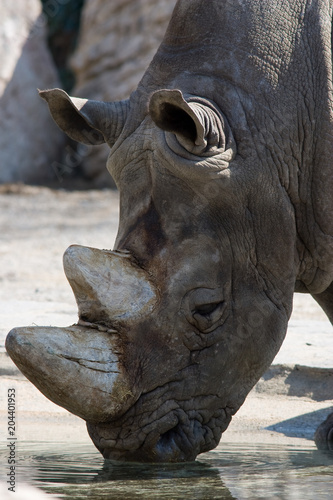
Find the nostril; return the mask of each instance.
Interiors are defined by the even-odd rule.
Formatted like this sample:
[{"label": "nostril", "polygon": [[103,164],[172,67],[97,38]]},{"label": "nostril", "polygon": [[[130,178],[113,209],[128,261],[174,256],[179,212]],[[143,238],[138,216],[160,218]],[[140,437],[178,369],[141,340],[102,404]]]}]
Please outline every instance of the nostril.
[{"label": "nostril", "polygon": [[164,450],[168,448],[170,448],[174,446],[174,442],[176,437],[178,434],[179,427],[179,423],[176,424],[176,425],[167,431],[161,434],[157,444],[157,447]]},{"label": "nostril", "polygon": [[158,461],[163,462],[186,462],[193,461],[198,453],[197,445],[195,437],[188,433],[181,422],[178,423],[165,432],[161,434],[155,448],[154,454],[156,459],[158,456]]}]

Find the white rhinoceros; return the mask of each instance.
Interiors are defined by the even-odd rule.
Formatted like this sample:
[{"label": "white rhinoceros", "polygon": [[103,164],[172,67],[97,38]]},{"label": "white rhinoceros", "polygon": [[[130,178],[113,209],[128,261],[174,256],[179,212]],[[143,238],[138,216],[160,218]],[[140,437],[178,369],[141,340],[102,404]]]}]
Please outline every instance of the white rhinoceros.
[{"label": "white rhinoceros", "polygon": [[[86,420],[90,436],[104,457],[121,460],[150,461],[188,461],[218,445],[221,435],[250,390],[276,356],[285,336],[295,290],[311,293],[333,321],[333,173],[332,53],[331,40],[333,2],[326,0],[274,0],[179,0],[162,44],[139,85],[128,100],[115,103],[72,98],[59,89],[41,92],[59,126],[73,139],[90,144],[106,143],[112,148],[107,165],[120,190],[120,216],[119,231],[113,251],[73,246],[64,255],[65,270],[80,309],[78,325],[67,328],[27,328],[12,330],[7,339],[7,351],[22,371],[48,398]],[[332,446],[332,422],[327,421],[318,435],[321,446]]]}]

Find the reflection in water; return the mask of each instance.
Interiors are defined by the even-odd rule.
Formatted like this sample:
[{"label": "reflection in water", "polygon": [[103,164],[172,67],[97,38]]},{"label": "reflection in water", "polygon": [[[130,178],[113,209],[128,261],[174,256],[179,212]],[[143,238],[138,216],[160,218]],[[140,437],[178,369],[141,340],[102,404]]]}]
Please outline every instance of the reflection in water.
[{"label": "reflection in water", "polygon": [[[60,498],[75,500],[85,498],[96,500],[104,499],[123,500],[139,498],[144,499],[205,499],[270,500],[333,499],[333,453],[318,452],[312,445],[307,448],[300,448],[293,446],[247,446],[224,444],[223,441],[218,449],[200,456],[195,463],[174,465],[121,464],[103,460],[101,456],[92,446],[80,445],[70,448],[41,443],[23,444],[18,451],[19,464],[18,475],[19,482],[28,482],[49,493],[55,494]],[[6,457],[5,452],[1,452],[0,457],[3,464]],[[4,474],[0,480],[5,481]]]}]

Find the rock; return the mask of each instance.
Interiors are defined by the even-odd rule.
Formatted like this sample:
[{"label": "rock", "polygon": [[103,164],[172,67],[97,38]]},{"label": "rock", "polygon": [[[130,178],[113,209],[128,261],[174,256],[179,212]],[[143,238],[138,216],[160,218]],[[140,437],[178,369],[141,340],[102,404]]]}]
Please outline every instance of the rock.
[{"label": "rock", "polygon": [[6,87],[12,76],[16,63],[19,58],[28,33],[34,22],[40,12],[39,1],[32,1],[27,10],[25,0],[19,0],[14,3],[10,0],[3,0],[0,4],[0,15],[1,19],[0,32],[0,47],[1,59],[0,82],[0,95],[2,95]]},{"label": "rock", "polygon": [[[81,19],[81,28],[78,45],[71,60],[71,65],[76,78],[76,85],[71,93],[76,96],[101,100],[118,100],[127,98],[136,87],[155,53],[163,37],[176,0],[115,0],[109,3],[102,0],[86,0]],[[105,167],[109,148],[104,145],[77,150],[82,159],[81,166],[85,175],[96,186],[110,186],[111,178]]]},{"label": "rock", "polygon": [[46,28],[44,19],[41,15],[41,2],[37,0],[30,0],[28,9],[25,0],[18,0],[14,3],[10,0],[2,0],[0,7],[1,24],[0,29],[0,56],[1,60],[0,73],[0,183],[14,182],[35,183],[39,184],[51,181],[56,178],[55,164],[60,158],[59,154],[64,143],[64,135],[54,124],[44,103],[38,96],[37,88],[45,88],[56,87],[60,85],[57,73],[47,47],[46,40]]}]

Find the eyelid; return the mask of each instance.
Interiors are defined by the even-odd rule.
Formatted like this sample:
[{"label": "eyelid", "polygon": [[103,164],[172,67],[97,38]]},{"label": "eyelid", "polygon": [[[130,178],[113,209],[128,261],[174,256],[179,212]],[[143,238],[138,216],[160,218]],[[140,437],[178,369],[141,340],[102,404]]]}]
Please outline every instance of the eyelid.
[{"label": "eyelid", "polygon": [[216,302],[212,302],[201,304],[196,306],[192,312],[193,312],[193,314],[197,313],[203,316],[208,316],[214,312],[222,302],[223,301],[218,301]]},{"label": "eyelid", "polygon": [[224,300],[224,296],[223,289],[221,288],[209,289],[211,288],[196,288],[198,289],[191,290],[188,294],[186,298],[191,310],[195,310],[195,308],[201,306],[199,305],[204,305],[214,303],[218,304]]},{"label": "eyelid", "polygon": [[206,315],[202,315],[198,312],[193,314],[193,318],[196,324],[195,325],[198,329],[204,333],[209,333],[215,329],[220,319],[222,318],[226,305],[224,301],[220,301],[212,311],[211,313]]},{"label": "eyelid", "polygon": [[[217,328],[219,322],[224,315],[226,304],[224,297],[223,289],[221,288],[212,289],[208,288],[199,288],[192,290],[184,297],[183,310],[187,321],[203,333],[208,333]],[[207,305],[207,311],[200,311],[200,307],[205,308]]]}]

